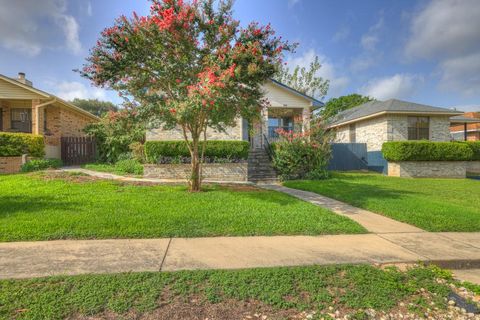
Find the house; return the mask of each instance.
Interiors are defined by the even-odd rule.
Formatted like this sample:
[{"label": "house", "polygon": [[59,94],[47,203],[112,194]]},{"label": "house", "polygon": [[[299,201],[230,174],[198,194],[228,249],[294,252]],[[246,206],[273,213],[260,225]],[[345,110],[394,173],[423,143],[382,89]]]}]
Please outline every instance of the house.
[{"label": "house", "polygon": [[342,112],[338,114],[327,127],[336,130],[335,143],[365,143],[367,148],[367,161],[369,169],[383,171],[386,163],[382,156],[381,149],[384,142],[391,141],[418,140],[443,141],[450,141],[450,118],[463,113],[455,110],[408,102],[395,99],[384,101],[372,101]]},{"label": "house", "polygon": [[[265,97],[269,102],[269,106],[261,111],[261,121],[250,125],[245,119],[237,118],[235,126],[227,128],[226,132],[219,132],[212,130],[207,130],[207,139],[212,140],[239,140],[250,141],[253,149],[262,149],[267,142],[272,142],[278,138],[277,130],[281,128],[285,130],[299,130],[303,131],[308,129],[312,111],[317,108],[323,106],[323,102],[302,93],[277,81],[270,79],[263,86]],[[146,141],[173,140],[183,140],[183,135],[180,128],[176,128],[171,130],[164,130],[160,128],[148,130],[146,137]]]},{"label": "house", "polygon": [[453,140],[476,141],[480,141],[480,112],[467,112],[459,116],[451,117],[451,123],[450,130]]},{"label": "house", "polygon": [[86,125],[100,120],[96,116],[65,101],[53,95],[34,88],[31,81],[27,80],[24,73],[19,73],[17,80],[0,74],[0,131],[7,132],[19,132],[43,135],[45,140],[45,150],[47,158],[61,158],[61,137],[78,137],[85,136],[83,130]]}]

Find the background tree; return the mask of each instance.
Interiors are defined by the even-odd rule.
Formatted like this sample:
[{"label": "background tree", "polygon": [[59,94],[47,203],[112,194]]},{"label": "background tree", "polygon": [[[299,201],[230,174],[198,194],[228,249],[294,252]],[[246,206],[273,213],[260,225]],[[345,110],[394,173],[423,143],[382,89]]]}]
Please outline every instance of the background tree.
[{"label": "background tree", "polygon": [[179,126],[190,151],[192,168],[190,191],[199,191],[201,184],[201,166],[204,150],[207,126],[220,131],[235,124],[235,118],[239,116],[249,119],[259,116],[259,108],[262,103],[262,84],[269,78],[273,76],[285,50],[293,50],[292,46],[276,37],[270,26],[262,26],[252,22],[245,28],[239,28],[239,22],[232,19],[232,2],[210,0],[186,2],[179,0],[152,0],[150,15],[140,17],[134,12],[132,18],[120,17],[113,26],[104,30],[96,46],[92,49],[81,74],[98,86],[108,87],[118,91],[121,96],[138,106],[139,113],[152,124],[167,130]]},{"label": "background tree", "polygon": [[107,101],[103,101],[96,99],[83,99],[75,98],[71,103],[80,108],[100,117],[104,116],[107,112],[112,111],[118,111],[118,107],[111,102]]},{"label": "background tree", "polygon": [[329,100],[321,111],[320,114],[323,119],[328,119],[333,117],[340,112],[357,106],[370,101],[376,100],[367,96],[363,96],[359,94],[354,93],[349,95],[343,96],[337,98],[333,98]]},{"label": "background tree", "polygon": [[318,56],[316,56],[313,62],[311,62],[308,68],[297,66],[291,71],[287,65],[281,64],[279,65],[278,72],[275,74],[274,79],[293,88],[298,91],[307,95],[319,99],[323,98],[327,94],[329,87],[329,80],[324,79],[317,74],[321,67]]}]

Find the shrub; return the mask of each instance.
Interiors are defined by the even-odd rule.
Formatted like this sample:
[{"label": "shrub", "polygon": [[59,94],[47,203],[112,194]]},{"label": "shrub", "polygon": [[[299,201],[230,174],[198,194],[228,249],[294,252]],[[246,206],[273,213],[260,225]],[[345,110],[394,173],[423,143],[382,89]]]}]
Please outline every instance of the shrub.
[{"label": "shrub", "polygon": [[62,166],[62,161],[59,159],[34,159],[29,161],[22,165],[21,170],[23,172],[29,172],[43,170],[52,168],[54,169],[58,168]]},{"label": "shrub", "polygon": [[273,144],[271,149],[273,153],[273,165],[282,180],[299,179],[309,179],[316,180],[328,178],[329,174],[327,169],[331,154],[330,139],[330,134],[326,132],[320,120],[316,120],[311,125],[312,129],[308,132],[300,133],[280,131],[279,134],[281,138],[279,141]]},{"label": "shrub", "polygon": [[13,156],[20,156],[24,154],[27,154],[32,157],[43,157],[45,153],[44,152],[44,141],[43,136],[24,133],[12,133],[0,132],[0,156],[6,157]]},{"label": "shrub", "polygon": [[382,151],[384,158],[389,161],[467,161],[473,159],[473,151],[466,143],[444,142],[418,141],[396,141],[394,142],[387,142],[383,144]]},{"label": "shrub", "polygon": [[473,153],[472,159],[470,160],[474,160],[479,161],[480,159],[480,141],[469,141],[465,142],[461,142],[461,143],[465,143],[471,149]]},{"label": "shrub", "polygon": [[[145,144],[145,151],[146,161],[149,163],[158,163],[162,157],[173,158],[179,159],[180,158],[188,158],[191,156],[185,141],[180,140],[178,141],[147,141]],[[249,148],[249,142],[245,141],[230,141],[212,140],[206,142],[205,152],[205,156],[213,158],[239,160],[248,158]]]},{"label": "shrub", "polygon": [[129,148],[131,151],[132,158],[140,162],[141,163],[145,163],[145,157],[144,146],[142,143],[138,142],[134,142],[129,145]]},{"label": "shrub", "polygon": [[117,162],[116,162],[115,166],[117,171],[126,173],[139,175],[143,174],[143,165],[138,161],[134,159],[130,159],[126,160],[121,160]]}]

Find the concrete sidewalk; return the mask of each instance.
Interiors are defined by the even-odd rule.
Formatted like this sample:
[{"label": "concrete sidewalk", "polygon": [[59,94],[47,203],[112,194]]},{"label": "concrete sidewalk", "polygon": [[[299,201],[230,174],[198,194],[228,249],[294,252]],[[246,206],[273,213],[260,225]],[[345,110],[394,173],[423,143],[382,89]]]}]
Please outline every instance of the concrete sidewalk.
[{"label": "concrete sidewalk", "polygon": [[194,238],[137,239],[99,240],[70,240],[0,243],[0,278],[25,278],[67,274],[104,273],[138,271],[165,271],[207,269],[226,269],[320,264],[365,263],[413,263],[421,261],[441,262],[451,268],[468,261],[470,268],[480,268],[480,233],[431,233],[421,232],[416,233],[310,236],[237,237]]}]

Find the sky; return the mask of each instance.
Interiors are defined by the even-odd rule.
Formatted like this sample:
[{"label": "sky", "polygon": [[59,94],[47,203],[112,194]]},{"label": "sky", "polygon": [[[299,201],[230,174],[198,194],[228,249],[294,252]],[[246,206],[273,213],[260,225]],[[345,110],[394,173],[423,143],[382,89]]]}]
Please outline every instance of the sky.
[{"label": "sky", "polygon": [[[394,1],[374,0],[236,0],[234,7],[234,16],[243,26],[253,21],[271,25],[282,38],[299,44],[296,52],[285,57],[289,67],[297,65],[306,66],[318,55],[322,64],[318,75],[330,81],[330,89],[324,100],[352,93],[359,93],[383,100],[394,98],[441,107],[454,107],[463,111],[480,110],[480,0],[398,0]],[[96,98],[117,103],[121,101],[115,92],[94,87],[73,70],[81,67],[91,48],[104,28],[112,25],[115,18],[123,14],[130,16],[134,10],[141,16],[149,13],[149,2],[145,0],[0,0],[0,73],[14,78],[18,72],[25,72],[36,87],[69,100],[76,98]]]}]

